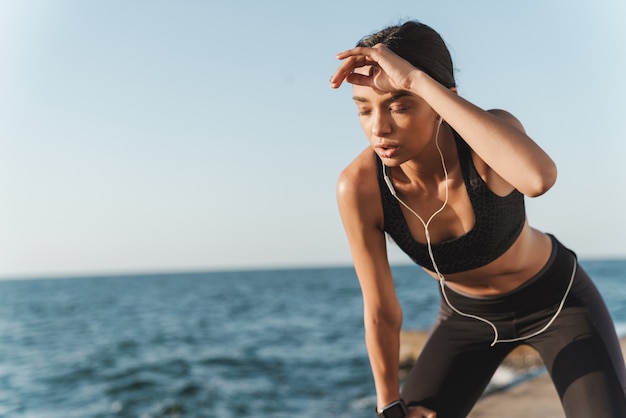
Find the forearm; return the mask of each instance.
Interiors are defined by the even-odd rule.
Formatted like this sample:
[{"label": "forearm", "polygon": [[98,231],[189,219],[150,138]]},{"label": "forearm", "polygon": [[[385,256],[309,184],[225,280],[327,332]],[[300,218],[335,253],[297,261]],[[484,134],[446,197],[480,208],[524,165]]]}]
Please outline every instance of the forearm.
[{"label": "forearm", "polygon": [[377,323],[366,319],[365,330],[365,336],[368,353],[376,388],[377,400],[377,406],[381,408],[400,398],[399,371],[399,352],[400,344],[399,340],[400,328],[400,322],[394,324],[386,323]]},{"label": "forearm", "polygon": [[538,196],[551,187],[556,178],[556,167],[550,157],[524,132],[523,127],[512,124],[502,118],[480,108],[456,94],[453,90],[446,88],[421,71],[415,71],[410,84],[411,91],[423,98],[470,146],[475,153],[495,172],[510,184],[528,196]]}]

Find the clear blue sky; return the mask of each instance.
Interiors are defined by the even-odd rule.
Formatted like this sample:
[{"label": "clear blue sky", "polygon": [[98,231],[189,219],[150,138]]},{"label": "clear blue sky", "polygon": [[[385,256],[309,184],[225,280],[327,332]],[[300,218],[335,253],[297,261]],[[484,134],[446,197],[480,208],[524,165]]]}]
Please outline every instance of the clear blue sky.
[{"label": "clear blue sky", "polygon": [[[333,54],[350,47],[364,35],[405,18],[417,18],[440,32],[451,48],[461,95],[484,108],[505,108],[521,119],[530,135],[551,154],[560,169],[558,183],[546,196],[526,200],[531,224],[555,234],[582,257],[626,257],[625,191],[626,187],[626,25],[626,4],[623,0],[491,1],[237,1],[164,1],[0,0],[0,277],[16,277],[260,267],[348,265],[351,261],[335,204],[335,183],[340,170],[368,144],[359,126],[349,86],[336,91],[328,88],[328,79],[338,64]],[[393,262],[407,262],[406,258],[393,251]]]}]

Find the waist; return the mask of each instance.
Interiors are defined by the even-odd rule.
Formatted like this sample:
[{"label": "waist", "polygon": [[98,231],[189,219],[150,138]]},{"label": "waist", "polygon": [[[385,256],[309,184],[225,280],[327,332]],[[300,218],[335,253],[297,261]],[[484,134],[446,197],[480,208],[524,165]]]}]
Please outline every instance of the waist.
[{"label": "waist", "polygon": [[575,254],[564,246],[554,237],[550,235],[552,243],[552,249],[548,260],[538,273],[511,291],[493,295],[480,296],[467,293],[446,284],[446,294],[454,306],[461,310],[466,309],[474,312],[481,311],[485,313],[503,311],[531,311],[541,307],[549,306],[560,303],[562,297],[570,282],[572,273],[577,262]]},{"label": "waist", "polygon": [[467,294],[484,296],[504,294],[517,288],[540,272],[548,262],[553,248],[553,237],[535,229],[526,224],[526,225],[516,242],[501,256],[488,265],[472,270],[458,273],[445,275],[446,283],[456,290]]}]

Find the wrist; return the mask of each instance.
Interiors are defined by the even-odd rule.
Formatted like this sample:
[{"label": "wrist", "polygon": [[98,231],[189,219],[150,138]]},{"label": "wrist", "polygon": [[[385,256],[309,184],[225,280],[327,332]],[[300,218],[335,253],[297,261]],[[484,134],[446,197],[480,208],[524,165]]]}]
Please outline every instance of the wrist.
[{"label": "wrist", "polygon": [[421,97],[421,93],[423,89],[424,83],[429,79],[433,80],[428,74],[423,71],[419,69],[414,69],[411,73],[407,80],[406,84],[405,89],[414,93]]},{"label": "wrist", "polygon": [[405,402],[401,399],[399,399],[379,409],[377,406],[376,409],[376,413],[378,418],[404,418],[407,416],[408,412]]}]

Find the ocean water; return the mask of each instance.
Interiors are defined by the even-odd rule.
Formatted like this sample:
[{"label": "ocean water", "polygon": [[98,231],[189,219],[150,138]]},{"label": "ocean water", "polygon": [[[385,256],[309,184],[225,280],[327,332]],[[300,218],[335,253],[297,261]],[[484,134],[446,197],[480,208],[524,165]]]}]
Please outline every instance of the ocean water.
[{"label": "ocean water", "polygon": [[[0,416],[8,418],[201,417],[213,418],[274,417],[370,417],[376,399],[363,339],[361,294],[352,268],[311,269],[216,272],[155,275],[0,281]],[[394,272],[405,318],[405,329],[427,329],[435,318],[438,301],[437,284],[414,266],[396,266]],[[626,334],[626,260],[582,261],[604,295],[621,335]]]}]

